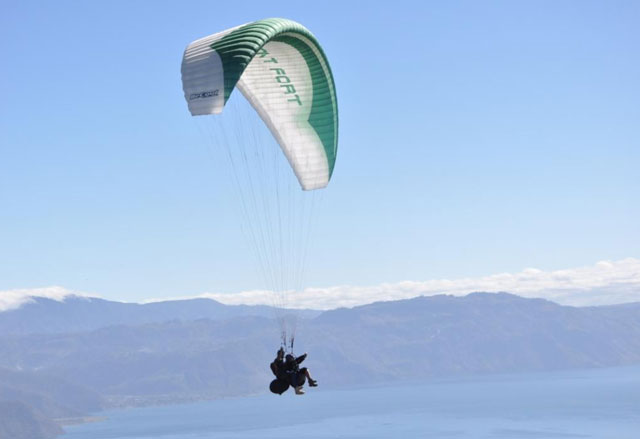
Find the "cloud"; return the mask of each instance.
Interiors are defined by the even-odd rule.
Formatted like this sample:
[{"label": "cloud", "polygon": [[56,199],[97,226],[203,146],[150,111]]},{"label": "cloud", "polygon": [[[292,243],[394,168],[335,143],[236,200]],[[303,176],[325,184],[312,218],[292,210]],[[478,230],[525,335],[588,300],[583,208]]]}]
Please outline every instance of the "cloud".
[{"label": "cloud", "polygon": [[[339,307],[351,307],[377,301],[388,301],[440,294],[463,295],[473,292],[509,292],[525,297],[544,298],[561,304],[577,306],[604,305],[640,301],[640,259],[629,258],[619,261],[601,261],[592,266],[552,271],[545,271],[529,267],[517,273],[501,273],[477,278],[445,279],[388,283],[372,286],[353,286],[347,285],[324,288],[308,288],[301,292],[289,293],[286,307],[297,308],[328,309]],[[273,293],[262,290],[254,290],[232,294],[216,293],[208,293],[198,296],[211,298],[226,304],[274,305]]]},{"label": "cloud", "polygon": [[[407,281],[369,286],[356,286],[346,285],[323,288],[308,288],[301,292],[278,295],[266,290],[254,290],[237,293],[205,293],[197,296],[154,299],[145,302],[152,302],[196,298],[210,298],[229,305],[276,305],[291,308],[303,308],[323,310],[341,307],[351,307],[379,301],[387,301],[442,294],[462,296],[474,292],[509,292],[525,297],[548,299],[560,304],[576,306],[606,305],[640,301],[640,259],[629,258],[618,261],[602,261],[590,266],[552,271],[545,271],[534,268],[527,268],[517,273],[500,273],[477,278],[441,279],[422,281]],[[38,296],[61,301],[70,296],[95,297],[87,294],[68,290],[62,287],[54,286],[43,288],[0,291],[0,311],[14,309]]]},{"label": "cloud", "polygon": [[0,311],[5,311],[18,308],[26,303],[32,302],[36,298],[46,298],[62,302],[68,297],[76,296],[77,297],[91,297],[86,294],[75,292],[59,286],[50,286],[52,287],[47,287],[31,289],[19,289],[0,291]]}]

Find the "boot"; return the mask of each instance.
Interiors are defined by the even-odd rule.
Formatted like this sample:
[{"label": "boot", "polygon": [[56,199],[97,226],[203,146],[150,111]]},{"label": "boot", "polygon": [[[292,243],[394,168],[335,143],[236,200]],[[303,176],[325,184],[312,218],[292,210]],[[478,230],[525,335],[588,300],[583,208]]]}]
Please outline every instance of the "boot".
[{"label": "boot", "polygon": [[295,394],[298,395],[304,395],[305,393],[302,386],[298,386],[296,387],[295,388]]},{"label": "boot", "polygon": [[309,386],[312,387],[317,387],[318,385],[316,380],[310,379],[309,380]]}]

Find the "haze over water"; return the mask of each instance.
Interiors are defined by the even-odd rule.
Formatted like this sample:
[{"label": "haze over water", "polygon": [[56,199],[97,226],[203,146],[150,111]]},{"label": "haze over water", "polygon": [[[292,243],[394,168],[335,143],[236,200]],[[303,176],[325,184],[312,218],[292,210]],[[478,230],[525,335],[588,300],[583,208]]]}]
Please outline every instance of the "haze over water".
[{"label": "haze over water", "polygon": [[418,438],[597,438],[636,439],[640,429],[640,367],[635,367],[446,379],[437,379],[417,384],[408,383],[362,388],[326,389],[321,387],[309,390],[307,395],[298,398],[290,391],[281,396],[267,394],[251,397],[211,401],[192,404],[111,411],[103,413],[108,419],[103,422],[67,427],[66,439],[202,439],[225,438],[237,439],[290,437],[303,438],[386,438],[395,437]]}]

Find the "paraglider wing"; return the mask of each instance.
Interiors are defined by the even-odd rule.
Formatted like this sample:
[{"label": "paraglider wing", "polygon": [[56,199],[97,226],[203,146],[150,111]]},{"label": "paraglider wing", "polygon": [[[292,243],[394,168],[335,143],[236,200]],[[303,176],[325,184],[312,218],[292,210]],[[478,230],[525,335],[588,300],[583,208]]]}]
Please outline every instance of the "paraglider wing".
[{"label": "paraglider wing", "polygon": [[233,91],[237,87],[256,110],[279,144],[303,189],[310,190],[326,187],[331,177],[337,153],[338,129],[338,116],[335,86],[327,58],[314,36],[303,26],[291,20],[273,18],[257,21],[224,31],[193,42],[185,50],[182,65],[182,78],[184,94],[192,115],[220,114]]}]

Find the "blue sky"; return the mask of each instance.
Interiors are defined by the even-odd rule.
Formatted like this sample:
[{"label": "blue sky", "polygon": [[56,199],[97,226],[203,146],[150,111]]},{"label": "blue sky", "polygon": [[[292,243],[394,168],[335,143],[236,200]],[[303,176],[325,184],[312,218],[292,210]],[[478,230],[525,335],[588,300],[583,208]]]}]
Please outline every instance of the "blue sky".
[{"label": "blue sky", "polygon": [[192,40],[255,19],[278,16],[300,21],[317,36],[330,60],[338,90],[340,118],[339,154],[332,182],[326,191],[306,277],[308,286],[366,285],[413,280],[477,277],[535,267],[544,271],[583,266],[600,261],[640,257],[640,57],[639,3],[635,2],[395,2],[385,7],[366,2],[150,2],[59,2],[4,2],[0,22],[0,46],[3,57],[0,118],[0,291],[56,285],[125,300],[198,294],[206,291],[233,292],[264,287],[247,260],[247,247],[203,142],[186,108],[180,84],[180,61],[185,46]]}]

